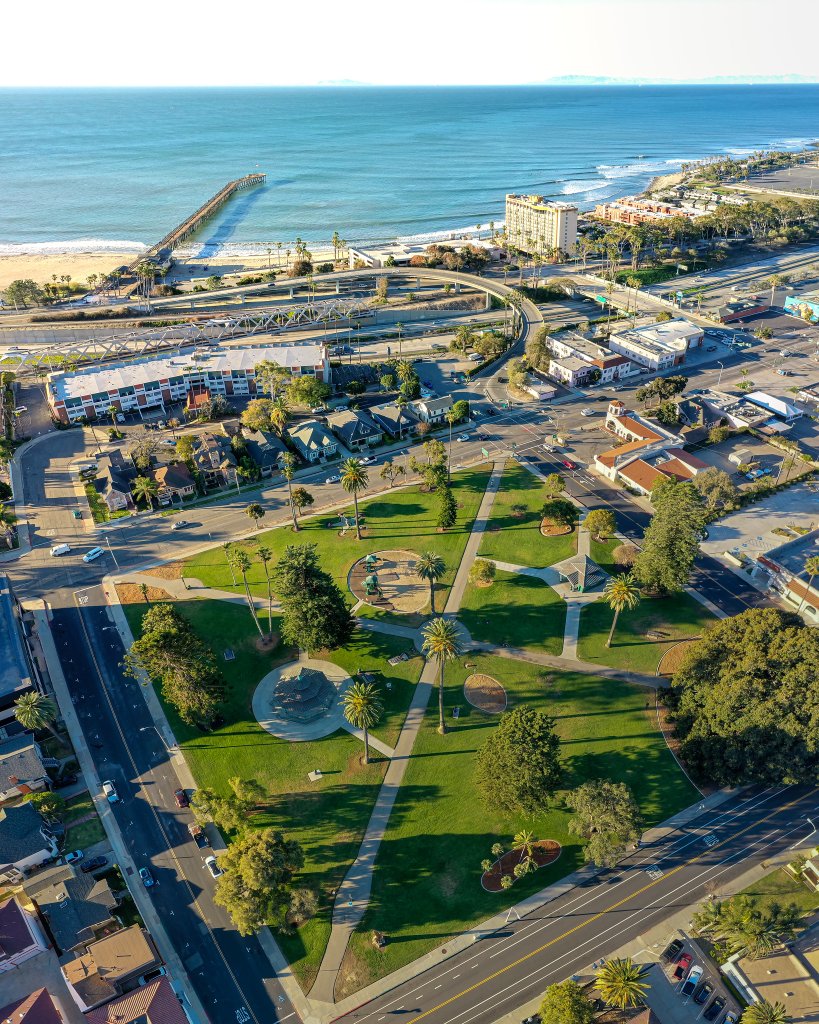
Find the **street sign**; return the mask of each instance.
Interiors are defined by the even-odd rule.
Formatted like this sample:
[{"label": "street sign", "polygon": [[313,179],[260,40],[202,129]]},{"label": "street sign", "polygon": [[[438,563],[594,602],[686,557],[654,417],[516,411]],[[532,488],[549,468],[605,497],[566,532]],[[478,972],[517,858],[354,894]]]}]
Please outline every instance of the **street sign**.
[{"label": "street sign", "polygon": [[481,452],[484,457],[488,457],[489,456],[489,452],[485,447],[481,447]]},{"label": "street sign", "polygon": [[602,305],[607,304],[608,300],[605,296],[601,295],[597,295],[593,298]]}]

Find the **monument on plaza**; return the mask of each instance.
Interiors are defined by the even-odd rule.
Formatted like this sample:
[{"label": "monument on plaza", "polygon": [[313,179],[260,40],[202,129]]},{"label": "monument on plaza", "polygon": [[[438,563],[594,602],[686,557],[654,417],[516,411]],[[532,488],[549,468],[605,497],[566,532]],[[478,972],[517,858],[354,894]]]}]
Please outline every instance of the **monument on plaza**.
[{"label": "monument on plaza", "polygon": [[275,687],[272,704],[286,718],[299,722],[310,722],[326,714],[335,702],[337,697],[337,690],[332,681],[320,670],[306,667],[297,667],[292,671],[283,673]]}]

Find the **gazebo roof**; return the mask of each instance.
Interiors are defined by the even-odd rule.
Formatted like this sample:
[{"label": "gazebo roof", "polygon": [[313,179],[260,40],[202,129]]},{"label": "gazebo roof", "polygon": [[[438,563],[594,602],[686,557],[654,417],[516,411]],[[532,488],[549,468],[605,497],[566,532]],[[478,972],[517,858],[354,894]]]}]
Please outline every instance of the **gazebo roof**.
[{"label": "gazebo roof", "polygon": [[280,678],[275,690],[275,698],[286,716],[302,720],[311,720],[326,712],[335,700],[336,691],[334,686],[323,672],[302,666],[296,673]]},{"label": "gazebo roof", "polygon": [[584,555],[579,555],[562,564],[559,568],[560,575],[573,586],[586,590],[602,582],[605,577],[605,573],[592,559]]}]

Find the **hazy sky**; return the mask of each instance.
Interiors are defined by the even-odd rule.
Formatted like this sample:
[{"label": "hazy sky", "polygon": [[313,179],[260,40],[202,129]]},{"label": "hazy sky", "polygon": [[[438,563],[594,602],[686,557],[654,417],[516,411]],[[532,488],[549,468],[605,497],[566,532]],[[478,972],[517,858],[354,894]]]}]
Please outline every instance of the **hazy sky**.
[{"label": "hazy sky", "polygon": [[59,0],[38,0],[33,4],[4,4],[0,86],[169,85],[302,85],[345,79],[376,84],[513,84],[537,82],[565,74],[694,79],[716,76],[797,74],[819,79],[819,61],[814,43],[819,25],[817,0],[659,0],[360,0],[239,0],[183,0],[139,6],[108,0],[86,0],[78,5]]}]

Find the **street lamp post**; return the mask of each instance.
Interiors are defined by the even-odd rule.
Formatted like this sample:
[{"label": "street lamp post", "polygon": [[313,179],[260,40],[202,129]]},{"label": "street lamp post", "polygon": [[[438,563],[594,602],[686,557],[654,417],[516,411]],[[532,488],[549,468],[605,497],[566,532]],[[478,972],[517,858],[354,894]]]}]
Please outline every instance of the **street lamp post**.
[{"label": "street lamp post", "polygon": [[171,754],[178,749],[178,745],[174,744],[173,747],[169,745],[157,726],[153,725],[142,727],[138,730],[141,733],[148,731],[152,729],[157,733],[167,753]]},{"label": "street lamp post", "polygon": [[116,557],[111,546],[110,537],[106,535],[106,541],[109,552],[119,572],[120,567]]},{"label": "street lamp post", "polygon": [[720,371],[718,377],[717,386],[719,387],[721,379],[722,374],[724,369],[724,365],[723,362],[718,360],[717,362],[720,367]]}]

